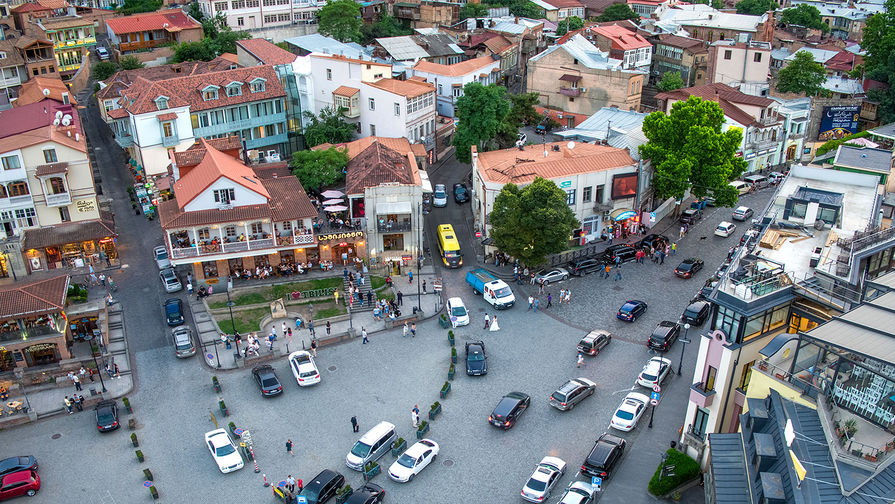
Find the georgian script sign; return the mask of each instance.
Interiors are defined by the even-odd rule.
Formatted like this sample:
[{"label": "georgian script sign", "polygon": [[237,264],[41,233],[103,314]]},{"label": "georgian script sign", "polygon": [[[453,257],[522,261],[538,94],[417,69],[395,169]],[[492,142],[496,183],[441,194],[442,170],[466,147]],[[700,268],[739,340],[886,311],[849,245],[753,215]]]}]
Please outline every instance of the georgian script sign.
[{"label": "georgian script sign", "polygon": [[365,236],[363,231],[354,231],[352,232],[337,233],[327,234],[323,234],[317,235],[318,241],[342,241],[348,239],[361,237]]}]

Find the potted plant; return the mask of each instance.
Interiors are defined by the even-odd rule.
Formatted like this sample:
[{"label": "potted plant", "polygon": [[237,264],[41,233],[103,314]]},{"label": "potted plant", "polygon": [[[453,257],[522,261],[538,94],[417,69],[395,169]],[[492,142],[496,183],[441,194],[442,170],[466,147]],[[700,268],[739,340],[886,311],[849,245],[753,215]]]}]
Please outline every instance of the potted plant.
[{"label": "potted plant", "polygon": [[130,437],[133,445],[134,447],[138,447],[139,445],[139,443],[137,437],[135,433],[132,433]]},{"label": "potted plant", "polygon": [[364,467],[363,474],[365,482],[371,479],[381,471],[381,467],[378,463],[374,461],[369,461]]},{"label": "potted plant", "polygon": [[134,412],[133,411],[128,398],[123,396],[122,401],[128,414],[132,414]]},{"label": "potted plant", "polygon": [[422,439],[429,430],[429,422],[425,420],[423,420],[419,425],[416,432],[417,439]]},{"label": "potted plant", "polygon": [[229,412],[227,407],[223,399],[222,399],[220,400],[219,401],[219,407],[222,415],[224,416],[228,416]]},{"label": "potted plant", "polygon": [[439,318],[439,322],[442,328],[447,328],[451,326],[451,325],[447,317],[444,313],[442,313]]},{"label": "potted plant", "polygon": [[845,432],[848,438],[852,440],[858,429],[856,420],[853,417],[844,423]]},{"label": "potted plant", "polygon": [[452,362],[449,367],[448,375],[448,379],[451,380],[453,380],[455,375],[455,366]]},{"label": "potted plant", "polygon": [[218,376],[212,376],[212,381],[215,392],[220,393],[222,390],[221,386],[217,377]]},{"label": "potted plant", "polygon": [[128,426],[129,430],[135,430],[136,428],[136,419],[132,417],[128,419]]},{"label": "potted plant", "polygon": [[445,399],[450,391],[451,389],[451,385],[449,381],[446,381],[441,389],[440,393],[440,397],[441,399]]},{"label": "potted plant", "polygon": [[406,447],[407,443],[405,439],[400,436],[397,440],[392,443],[391,451],[392,455],[397,457]]},{"label": "potted plant", "polygon": [[449,330],[448,333],[448,339],[451,346],[452,347],[456,346],[455,345],[455,338],[454,334],[452,330]]},{"label": "potted plant", "polygon": [[452,363],[456,363],[457,361],[457,352],[456,347],[452,347],[451,354],[451,361]]},{"label": "potted plant", "polygon": [[153,476],[151,472],[148,468],[144,468],[143,470],[145,478],[149,481],[153,481]]},{"label": "potted plant", "polygon": [[237,437],[236,432],[235,432],[237,428],[234,422],[230,421],[228,424],[231,434],[232,434]]},{"label": "potted plant", "polygon": [[159,498],[157,488],[153,485],[152,484],[149,488],[151,495],[154,500],[156,500]]},{"label": "potted plant", "polygon": [[137,458],[140,463],[144,462],[144,455],[142,451],[140,450],[136,450],[135,453]]},{"label": "potted plant", "polygon": [[429,411],[428,416],[430,420],[434,420],[442,410],[442,408],[440,402],[436,401],[431,406]]},{"label": "potted plant", "polygon": [[353,493],[353,490],[350,485],[345,485],[336,492],[336,504],[343,504],[350,498]]}]

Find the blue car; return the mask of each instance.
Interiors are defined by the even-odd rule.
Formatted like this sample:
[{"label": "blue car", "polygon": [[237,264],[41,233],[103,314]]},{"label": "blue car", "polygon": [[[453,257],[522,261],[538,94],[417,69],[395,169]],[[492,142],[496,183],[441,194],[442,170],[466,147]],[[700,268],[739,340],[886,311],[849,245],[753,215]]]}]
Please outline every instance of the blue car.
[{"label": "blue car", "polygon": [[617,311],[617,318],[624,321],[631,322],[635,321],[637,317],[645,313],[647,309],[647,303],[639,300],[629,300]]},{"label": "blue car", "polygon": [[175,298],[171,298],[166,300],[164,305],[167,324],[170,326],[178,326],[184,324],[184,317],[182,303],[180,299]]}]

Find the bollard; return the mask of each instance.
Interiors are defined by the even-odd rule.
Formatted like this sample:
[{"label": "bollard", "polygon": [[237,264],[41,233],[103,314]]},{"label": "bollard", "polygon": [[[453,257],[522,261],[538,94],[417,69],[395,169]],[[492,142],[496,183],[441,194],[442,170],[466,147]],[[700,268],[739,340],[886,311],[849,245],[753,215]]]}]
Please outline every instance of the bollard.
[{"label": "bollard", "polygon": [[263,474],[263,479],[264,485],[265,487],[269,487],[270,485],[269,481],[267,479],[266,474]]},{"label": "bollard", "polygon": [[[251,455],[254,462],[255,469],[255,473],[259,473],[260,471],[258,464],[253,452],[253,449],[250,445],[249,450],[249,451]],[[266,481],[266,477],[265,476],[265,481],[266,483],[265,486],[269,485]]]}]

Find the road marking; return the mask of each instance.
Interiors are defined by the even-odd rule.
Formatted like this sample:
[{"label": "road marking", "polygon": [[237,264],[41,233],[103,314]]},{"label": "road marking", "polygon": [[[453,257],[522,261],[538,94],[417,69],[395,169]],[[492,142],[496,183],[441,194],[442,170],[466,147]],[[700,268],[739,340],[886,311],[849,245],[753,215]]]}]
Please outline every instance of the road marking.
[{"label": "road marking", "polygon": [[621,393],[629,392],[634,390],[637,388],[635,383],[635,385],[628,389],[624,389],[615,391],[611,393],[611,395],[615,395]]}]

